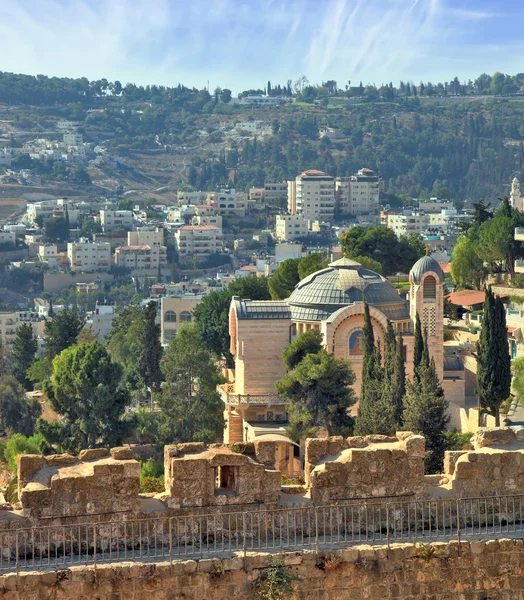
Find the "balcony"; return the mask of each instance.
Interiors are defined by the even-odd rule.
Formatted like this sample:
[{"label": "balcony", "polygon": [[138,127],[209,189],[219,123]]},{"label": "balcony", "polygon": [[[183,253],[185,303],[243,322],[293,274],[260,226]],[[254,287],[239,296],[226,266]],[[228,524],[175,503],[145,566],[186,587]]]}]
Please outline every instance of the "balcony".
[{"label": "balcony", "polygon": [[226,383],[217,387],[220,396],[225,404],[234,405],[238,406],[239,405],[247,406],[252,405],[285,405],[289,402],[276,394],[238,394],[234,393],[234,384],[230,383]]},{"label": "balcony", "polygon": [[524,228],[522,227],[517,227],[519,228],[515,228],[515,231],[514,238],[517,242],[518,241],[524,242]]}]

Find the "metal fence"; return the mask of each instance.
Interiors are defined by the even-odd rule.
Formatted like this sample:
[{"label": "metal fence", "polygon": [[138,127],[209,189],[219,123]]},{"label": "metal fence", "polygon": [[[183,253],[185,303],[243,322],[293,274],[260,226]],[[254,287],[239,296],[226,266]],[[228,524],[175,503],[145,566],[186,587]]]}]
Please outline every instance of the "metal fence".
[{"label": "metal fence", "polygon": [[147,519],[19,529],[0,533],[0,572],[67,568],[72,565],[84,565],[125,561],[172,561],[193,558],[227,555],[237,552],[298,550],[304,548],[329,549],[363,543],[409,542],[468,538],[522,533],[524,529],[523,511],[524,495],[462,499],[356,502],[315,506],[311,505],[276,509],[201,515],[197,516],[158,517]]}]

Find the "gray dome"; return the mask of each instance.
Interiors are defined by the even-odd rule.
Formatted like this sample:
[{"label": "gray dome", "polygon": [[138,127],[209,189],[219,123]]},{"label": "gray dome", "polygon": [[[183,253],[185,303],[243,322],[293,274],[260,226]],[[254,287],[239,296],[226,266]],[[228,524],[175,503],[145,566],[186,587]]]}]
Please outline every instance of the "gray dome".
[{"label": "gray dome", "polygon": [[395,320],[410,318],[406,301],[401,298],[393,286],[383,276],[364,268],[358,263],[347,258],[343,258],[330,264],[328,268],[316,272],[299,282],[287,300],[293,320],[323,320],[342,307],[358,302],[365,302],[380,309],[389,318]]},{"label": "gray dome", "polygon": [[441,267],[439,263],[433,258],[427,255],[419,259],[413,266],[410,272],[409,276],[411,281],[415,283],[420,283],[424,274],[430,272],[434,272],[439,278],[441,282],[444,280],[444,275]]}]

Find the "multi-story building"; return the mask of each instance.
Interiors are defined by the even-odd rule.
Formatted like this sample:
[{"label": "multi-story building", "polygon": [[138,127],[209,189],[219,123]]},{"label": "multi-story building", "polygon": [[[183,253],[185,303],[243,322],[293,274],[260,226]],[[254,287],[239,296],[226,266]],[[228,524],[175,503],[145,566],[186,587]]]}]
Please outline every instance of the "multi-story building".
[{"label": "multi-story building", "polygon": [[68,146],[81,146],[83,143],[83,137],[81,134],[71,131],[64,133],[63,138],[63,142]]},{"label": "multi-story building", "polygon": [[35,223],[38,217],[49,218],[56,216],[57,217],[63,217],[67,214],[70,224],[73,225],[77,223],[80,212],[76,205],[65,199],[57,199],[53,200],[48,200],[32,203],[27,205],[26,214],[27,221],[30,223]]},{"label": "multi-story building", "polygon": [[111,267],[111,245],[106,242],[93,242],[86,238],[82,238],[77,242],[67,244],[67,254],[72,271],[83,272],[93,271],[96,272],[108,272]]},{"label": "multi-story building", "polygon": [[174,338],[180,326],[186,322],[192,322],[193,318],[192,313],[202,299],[203,295],[184,294],[168,297],[163,297],[160,302],[161,324],[161,341],[162,345],[167,346]]},{"label": "multi-story building", "polygon": [[134,271],[157,271],[159,267],[164,267],[167,263],[167,250],[165,246],[136,245],[134,246],[122,246],[115,249],[115,264],[121,267],[125,267]]},{"label": "multi-story building", "polygon": [[43,331],[43,321],[37,312],[23,311],[18,311],[14,312],[0,312],[0,336],[4,347],[11,347],[16,337],[16,331],[22,324],[27,323],[32,325],[35,337],[44,332]]},{"label": "multi-story building", "polygon": [[16,242],[16,235],[14,231],[7,231],[3,230],[5,231],[0,231],[0,245],[3,244],[13,244],[13,246]]},{"label": "multi-story building", "polygon": [[164,229],[161,227],[141,227],[134,231],[127,232],[128,246],[139,245],[162,246],[164,245]]},{"label": "multi-story building", "polygon": [[115,307],[112,305],[105,305],[97,302],[92,318],[92,324],[91,328],[95,337],[99,341],[103,341],[111,331],[113,319],[116,317]]},{"label": "multi-story building", "polygon": [[270,202],[278,200],[286,199],[288,191],[288,185],[285,181],[284,183],[267,183],[262,187],[252,187],[249,191],[249,200],[254,201],[263,201]]},{"label": "multi-story building", "polygon": [[379,177],[371,169],[363,168],[358,171],[357,174],[346,178],[337,178],[335,183],[337,206],[337,211],[342,214],[358,215],[369,214],[378,215],[380,206],[379,198],[380,188],[382,183]]},{"label": "multi-story building", "polygon": [[193,258],[202,259],[214,253],[218,253],[222,251],[222,229],[218,227],[210,225],[187,225],[179,228],[175,234],[175,240],[180,258]]},{"label": "multi-story building", "polygon": [[278,241],[291,241],[308,236],[309,230],[309,221],[300,215],[276,215],[275,232],[275,236]]},{"label": "multi-story building", "polygon": [[207,203],[212,205],[221,216],[229,216],[244,217],[246,213],[248,199],[247,198],[247,194],[242,192],[237,192],[233,189],[224,189],[219,192],[212,192],[207,194]]},{"label": "multi-story building", "polygon": [[332,221],[335,210],[335,189],[334,178],[321,171],[311,169],[305,171],[296,177],[295,181],[288,183],[288,210],[291,215],[298,214],[309,220],[317,220]]},{"label": "multi-story building", "polygon": [[397,236],[406,236],[412,234],[420,234],[428,227],[428,217],[424,214],[416,212],[409,212],[411,213],[394,214],[388,213],[386,216],[386,226],[395,232]]},{"label": "multi-story building", "polygon": [[112,210],[102,209],[100,212],[100,223],[104,232],[111,231],[117,228],[131,229],[134,222],[134,216],[133,211],[121,210]]},{"label": "multi-story building", "polygon": [[177,194],[177,202],[178,206],[189,205],[195,205],[205,203],[208,193],[204,191],[178,191]]}]

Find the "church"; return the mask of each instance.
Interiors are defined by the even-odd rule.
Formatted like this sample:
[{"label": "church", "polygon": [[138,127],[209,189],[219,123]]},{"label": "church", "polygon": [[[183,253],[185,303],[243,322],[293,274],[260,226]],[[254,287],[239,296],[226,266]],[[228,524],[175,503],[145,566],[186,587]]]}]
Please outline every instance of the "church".
[{"label": "church", "polygon": [[383,346],[388,321],[392,322],[394,330],[402,333],[406,352],[406,369],[410,378],[413,374],[414,326],[417,313],[427,334],[428,346],[447,397],[453,403],[463,405],[465,401],[465,381],[464,368],[459,355],[445,353],[443,314],[443,272],[438,262],[429,256],[424,256],[414,264],[409,274],[409,300],[403,298],[386,278],[347,258],[342,258],[331,263],[328,267],[310,275],[298,283],[290,296],[282,301],[256,301],[234,297],[231,302],[229,316],[230,349],[236,366],[228,372],[228,382],[219,389],[225,405],[226,428],[224,438],[226,443],[251,440],[262,435],[286,435],[286,401],[275,393],[275,383],[285,375],[282,353],[298,335],[313,328],[321,331],[325,349],[336,356],[349,361],[356,376],[355,391],[359,395],[363,358],[363,331],[365,302],[369,305],[370,315],[376,341]]}]

